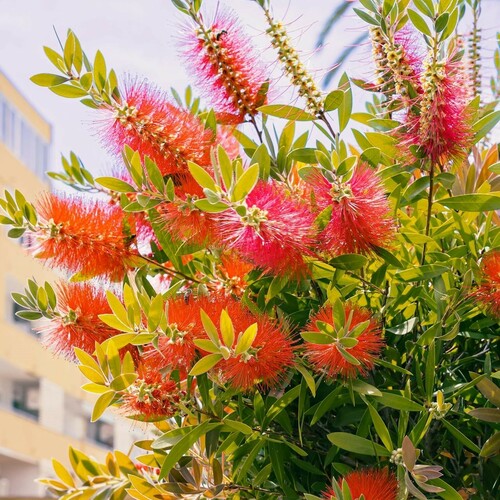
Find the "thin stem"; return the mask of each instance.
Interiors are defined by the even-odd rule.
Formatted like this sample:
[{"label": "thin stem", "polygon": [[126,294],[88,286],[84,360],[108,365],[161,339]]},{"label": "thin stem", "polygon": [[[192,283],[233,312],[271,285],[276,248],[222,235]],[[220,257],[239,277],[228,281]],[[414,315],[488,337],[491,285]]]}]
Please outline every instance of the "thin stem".
[{"label": "thin stem", "polygon": [[262,131],[259,129],[254,115],[250,114],[249,117],[250,117],[249,120],[252,124],[254,127],[257,133],[259,140],[262,145],[263,141],[263,138]]},{"label": "thin stem", "polygon": [[318,115],[321,121],[322,120],[325,124],[332,135],[333,139],[336,139],[337,135],[334,130],[324,112],[323,111]]},{"label": "thin stem", "polygon": [[[435,169],[435,165],[432,161],[429,176],[429,188],[427,208],[427,215],[425,233],[426,236],[429,236],[430,232],[431,219],[433,202],[434,177]],[[421,265],[425,263],[426,252],[427,248],[427,243],[424,243],[422,254]]]}]

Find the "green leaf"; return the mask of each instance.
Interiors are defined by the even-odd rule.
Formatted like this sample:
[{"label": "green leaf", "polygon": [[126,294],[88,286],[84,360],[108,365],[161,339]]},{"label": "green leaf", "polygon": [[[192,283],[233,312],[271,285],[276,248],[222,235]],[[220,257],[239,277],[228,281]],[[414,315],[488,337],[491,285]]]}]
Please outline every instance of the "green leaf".
[{"label": "green leaf", "polygon": [[41,73],[43,74],[37,74],[31,77],[30,80],[37,85],[44,87],[56,86],[66,82],[69,80],[68,78],[60,75],[51,74],[47,74]]},{"label": "green leaf", "polygon": [[367,264],[368,260],[365,256],[357,254],[344,254],[339,256],[332,259],[329,264],[339,269],[348,270],[352,270],[359,269],[363,267]]},{"label": "green leaf", "polygon": [[382,442],[389,452],[392,452],[394,448],[393,445],[388,428],[387,427],[383,420],[373,406],[366,402],[370,415],[372,422],[379,437]]},{"label": "green leaf", "polygon": [[422,16],[415,11],[411,9],[408,9],[407,13],[412,23],[418,31],[422,32],[422,33],[427,36],[431,38],[432,34],[427,24],[423,18]]},{"label": "green leaf", "polygon": [[316,387],[315,380],[313,376],[307,368],[303,365],[299,363],[297,363],[295,367],[302,375],[313,397],[317,396],[316,395]]},{"label": "green leaf", "polygon": [[169,473],[172,469],[194,444],[199,439],[208,432],[216,429],[223,425],[222,423],[211,423],[209,420],[197,426],[194,426],[192,430],[173,446],[162,465],[159,477],[160,480],[168,476]]},{"label": "green leaf", "polygon": [[254,164],[247,168],[239,178],[236,183],[233,190],[232,197],[232,201],[239,201],[245,198],[254,188],[258,180],[259,176],[259,164]]},{"label": "green leaf", "polygon": [[122,391],[129,387],[138,377],[138,373],[124,373],[114,378],[110,384],[110,388],[114,391]]},{"label": "green leaf", "polygon": [[445,266],[438,264],[428,264],[418,267],[411,268],[406,270],[397,272],[396,275],[399,280],[406,282],[419,281],[428,280],[437,277],[450,270]]},{"label": "green leaf", "polygon": [[364,11],[356,8],[353,8],[354,12],[365,22],[374,26],[379,26],[380,23],[375,19]]},{"label": "green leaf", "polygon": [[299,148],[293,150],[288,154],[288,158],[299,162],[311,164],[317,164],[316,154],[316,150],[313,148]]},{"label": "green leaf", "polygon": [[334,90],[327,95],[324,102],[324,110],[327,112],[332,111],[338,108],[342,104],[344,97],[344,92],[341,90]]},{"label": "green leaf", "polygon": [[210,213],[219,213],[228,210],[229,206],[222,202],[212,203],[205,199],[195,200],[194,204],[197,208],[202,211]]},{"label": "green leaf", "polygon": [[213,343],[218,346],[220,345],[220,342],[217,328],[210,318],[202,308],[200,311],[200,315],[203,326],[208,336]]},{"label": "green leaf", "polygon": [[437,33],[439,33],[445,29],[447,27],[449,18],[450,17],[448,13],[444,13],[438,17],[435,22],[435,29]]},{"label": "green leaf", "polygon": [[494,456],[498,454],[500,450],[500,432],[497,432],[487,440],[484,444],[480,452],[480,456],[485,458]]},{"label": "green leaf", "polygon": [[474,139],[476,143],[481,139],[485,137],[496,125],[500,120],[500,110],[488,114],[477,121],[473,126],[473,130],[475,131],[475,135]]},{"label": "green leaf", "polygon": [[102,394],[97,400],[92,411],[91,422],[94,422],[98,420],[104,412],[112,403],[115,396],[115,392],[111,390]]},{"label": "green leaf", "polygon": [[335,432],[327,435],[328,440],[334,445],[347,451],[364,455],[377,456],[390,456],[392,453],[380,445],[369,440],[350,433],[340,432]]},{"label": "green leaf", "polygon": [[488,194],[481,194],[481,193],[461,195],[453,197],[437,200],[436,202],[446,207],[467,212],[481,212],[493,210],[500,210],[500,192],[493,192]]},{"label": "green leaf", "polygon": [[358,379],[351,380],[351,385],[352,389],[359,393],[359,394],[371,396],[382,396],[381,391],[375,387],[363,381]]},{"label": "green leaf", "polygon": [[480,454],[481,451],[478,446],[467,437],[458,429],[446,420],[442,419],[441,421],[450,433],[460,442],[465,446],[475,453]]},{"label": "green leaf", "polygon": [[190,376],[196,376],[205,373],[214,367],[223,357],[221,354],[215,353],[214,354],[210,354],[200,359],[193,367],[189,373]]},{"label": "green leaf", "polygon": [[203,188],[209,189],[214,192],[217,192],[217,188],[214,180],[207,171],[198,165],[192,162],[188,161],[188,167],[191,174],[198,184]]},{"label": "green leaf", "polygon": [[311,121],[316,119],[315,116],[297,107],[293,106],[278,104],[273,105],[269,105],[261,106],[258,110],[264,114],[277,117],[289,120],[298,121]]},{"label": "green leaf", "polygon": [[135,192],[136,190],[135,188],[123,180],[111,177],[99,177],[94,180],[102,186],[112,191],[123,193]]},{"label": "green leaf", "polygon": [[315,344],[326,345],[331,344],[336,340],[332,336],[324,333],[311,331],[307,331],[300,334],[303,339],[307,342]]},{"label": "green leaf", "polygon": [[263,427],[267,427],[282,411],[296,399],[298,398],[301,388],[299,384],[287,392],[280,398],[272,404],[267,413],[265,419]]},{"label": "green leaf", "polygon": [[257,335],[258,331],[258,323],[253,323],[243,332],[238,340],[235,351],[235,354],[238,355],[243,353],[247,351],[252,345]]},{"label": "green leaf", "polygon": [[421,405],[407,398],[400,395],[384,392],[383,391],[381,396],[377,397],[376,401],[384,406],[401,410],[406,411],[425,411],[425,408]]},{"label": "green leaf", "polygon": [[34,321],[39,319],[43,316],[41,313],[34,311],[19,311],[15,312],[16,316],[22,319],[29,321]]},{"label": "green leaf", "polygon": [[236,431],[242,433],[246,435],[249,435],[253,433],[253,429],[251,427],[244,423],[236,420],[231,419],[227,417],[223,419],[223,423],[227,426]]},{"label": "green leaf", "polygon": [[81,88],[68,84],[63,84],[55,86],[49,88],[54,93],[62,97],[71,98],[79,98],[87,96],[87,91]]},{"label": "green leaf", "polygon": [[235,334],[233,324],[229,315],[225,309],[221,311],[220,322],[220,329],[223,341],[226,346],[231,349],[233,345],[234,341]]},{"label": "green leaf", "polygon": [[352,91],[350,85],[349,78],[345,72],[340,79],[339,83],[339,87],[343,87],[345,89],[343,102],[341,104],[338,108],[339,132],[342,132],[346,127],[350,119],[352,113],[353,101]]}]

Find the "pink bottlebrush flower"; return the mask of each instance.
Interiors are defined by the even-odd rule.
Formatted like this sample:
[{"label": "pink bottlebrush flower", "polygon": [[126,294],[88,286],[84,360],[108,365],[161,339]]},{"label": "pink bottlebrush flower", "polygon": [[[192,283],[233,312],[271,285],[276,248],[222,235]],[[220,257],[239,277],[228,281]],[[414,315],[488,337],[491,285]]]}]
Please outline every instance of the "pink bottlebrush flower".
[{"label": "pink bottlebrush flower", "polygon": [[122,402],[121,409],[128,417],[147,422],[151,421],[164,420],[173,416],[178,412],[178,404],[181,398],[181,394],[177,386],[176,382],[167,377],[163,377],[160,372],[140,365],[138,372],[139,376],[134,383],[125,390],[122,396]]},{"label": "pink bottlebrush flower", "polygon": [[478,288],[472,295],[496,318],[500,318],[500,250],[494,250],[483,257],[481,265],[482,280]]},{"label": "pink bottlebrush flower", "polygon": [[52,266],[89,277],[98,276],[106,277],[112,280],[121,280],[134,259],[138,255],[136,251],[131,249],[130,244],[134,231],[130,226],[131,220],[119,207],[99,200],[90,200],[53,194],[44,195],[38,202],[39,226],[34,233],[33,243],[30,249],[36,257],[45,260]]},{"label": "pink bottlebrush flower", "polygon": [[175,197],[174,201],[167,203],[163,203],[157,207],[160,222],[166,230],[175,237],[193,244],[205,245],[213,241],[214,225],[212,214],[201,211],[194,204],[195,201],[205,197],[202,189],[189,173],[180,178],[178,186],[175,189]]},{"label": "pink bottlebrush flower", "polygon": [[260,181],[246,199],[247,212],[244,216],[231,209],[214,216],[219,239],[222,245],[230,249],[234,249],[244,259],[267,272],[279,275],[300,276],[307,274],[308,268],[303,257],[310,254],[309,248],[312,242],[311,228],[313,221],[313,217],[308,207],[287,196],[283,189],[276,183],[268,183]]},{"label": "pink bottlebrush flower", "polygon": [[[343,479],[339,481],[339,485],[342,489],[342,483],[345,481],[349,487],[350,492],[353,500],[359,499],[362,495],[365,500],[397,500],[398,484],[396,476],[386,469],[366,469],[364,470],[349,472]],[[336,499],[335,493],[333,488],[329,488],[323,495],[324,500],[332,500]]]},{"label": "pink bottlebrush flower", "polygon": [[442,165],[452,159],[463,158],[472,145],[473,134],[470,111],[468,107],[471,86],[464,65],[451,56],[445,61],[433,65],[427,62],[421,75],[420,80],[422,92],[413,104],[420,109],[416,114],[413,107],[409,109],[404,126],[397,131],[397,136],[404,148],[419,147],[432,163]]},{"label": "pink bottlebrush flower", "polygon": [[[333,379],[340,376],[346,379],[352,379],[361,375],[363,376],[374,367],[374,361],[379,355],[383,346],[380,326],[369,311],[347,303],[344,307],[345,319],[346,323],[352,314],[349,326],[350,331],[363,322],[369,321],[368,325],[360,335],[356,337],[357,343],[352,348],[341,343],[341,337],[328,344],[317,344],[305,342],[305,354],[319,373],[325,373],[328,377]],[[306,330],[312,332],[322,332],[316,322],[323,322],[335,328],[332,316],[333,312],[331,305],[323,308],[311,318]],[[347,360],[339,350],[339,346],[351,356],[356,359],[359,364],[355,364]]]},{"label": "pink bottlebrush flower", "polygon": [[283,324],[264,315],[255,316],[238,301],[230,297],[222,295],[216,295],[211,298],[203,298],[195,302],[198,308],[205,311],[215,325],[219,325],[219,321],[222,310],[226,310],[233,324],[235,335],[234,343],[230,347],[235,350],[239,335],[256,322],[258,326],[257,334],[251,345],[247,351],[238,355],[233,354],[227,359],[222,360],[211,370],[225,382],[238,389],[247,390],[251,389],[258,385],[266,387],[274,387],[278,385],[289,367],[293,366],[294,360],[294,347],[293,342],[289,337]]},{"label": "pink bottlebrush flower", "polygon": [[170,102],[164,93],[149,83],[136,81],[131,83],[122,93],[123,97],[122,104],[118,109],[110,108],[103,108],[109,116],[103,129],[103,140],[105,144],[113,153],[120,154],[126,144],[143,156],[149,156],[157,165],[163,175],[187,172],[187,161],[192,161],[200,165],[210,165],[210,149],[213,142],[212,132],[206,129],[198,118],[187,111],[177,107]]},{"label": "pink bottlebrush flower", "polygon": [[112,313],[103,290],[97,288],[88,283],[68,283],[60,282],[56,289],[57,304],[60,316],[47,321],[36,330],[42,335],[42,343],[58,355],[74,361],[76,360],[74,349],[76,347],[90,354],[94,354],[96,342],[100,343],[120,333],[102,322],[98,315]]},{"label": "pink bottlebrush flower", "polygon": [[333,184],[319,173],[313,174],[309,180],[312,186],[320,212],[331,206],[332,210],[330,219],[323,231],[319,235],[319,246],[322,251],[334,255],[349,253],[369,253],[376,247],[386,247],[393,237],[394,229],[394,223],[390,213],[390,207],[380,180],[374,171],[365,165],[361,165],[356,167],[351,179],[345,183]]},{"label": "pink bottlebrush flower", "polygon": [[188,32],[186,36],[186,46],[183,54],[192,71],[197,77],[200,88],[205,89],[206,96],[215,110],[218,119],[223,123],[240,123],[244,121],[246,115],[255,115],[259,106],[265,104],[266,97],[262,90],[266,80],[265,74],[261,66],[258,53],[254,49],[250,39],[234,16],[219,11],[210,26],[204,26],[200,18],[199,23],[195,30]]}]

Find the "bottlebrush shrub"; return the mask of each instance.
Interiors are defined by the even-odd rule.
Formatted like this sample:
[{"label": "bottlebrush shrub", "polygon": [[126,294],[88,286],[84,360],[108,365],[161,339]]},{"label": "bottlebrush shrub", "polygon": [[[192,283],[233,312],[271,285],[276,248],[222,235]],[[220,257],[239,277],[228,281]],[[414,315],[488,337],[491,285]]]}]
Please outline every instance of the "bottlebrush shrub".
[{"label": "bottlebrush shrub", "polygon": [[[498,318],[500,236],[498,211],[500,207],[498,145],[494,143],[500,113],[469,85],[455,32],[467,30],[466,19],[478,17],[478,2],[451,1],[361,0],[357,13],[371,28],[377,85],[355,82],[375,94],[362,113],[347,75],[340,77],[338,88],[322,93],[289,39],[284,24],[275,18],[270,0],[255,1],[283,71],[299,89],[299,102],[269,101],[267,83],[234,19],[218,15],[207,25],[199,0],[174,0],[174,6],[190,20],[183,29],[196,46],[189,58],[198,62],[199,88],[216,110],[205,108],[189,87],[183,97],[174,91],[172,97],[139,79],[123,87],[99,51],[93,59],[84,55],[79,40],[69,31],[63,53],[45,50],[58,73],[35,75],[32,80],[61,96],[78,98],[106,120],[97,129],[111,150],[122,155],[123,173],[95,179],[74,153],[63,159],[63,171],[50,175],[81,192],[78,196],[49,194],[33,205],[19,192],[6,192],[0,203],[11,238],[29,234],[25,244],[34,256],[66,273],[57,288],[31,280],[23,293],[13,294],[23,319],[44,321],[36,329],[54,353],[78,360],[81,372],[90,380],[83,388],[96,394],[93,421],[110,407],[157,430],[154,438],[139,442],[138,466],[120,451],[109,455],[104,465],[74,449],[70,459],[78,482],[57,462],[57,479],[42,479],[52,493],[63,498],[153,498],[317,499],[498,498],[499,457]],[[472,16],[461,16],[462,9],[472,9]]]}]

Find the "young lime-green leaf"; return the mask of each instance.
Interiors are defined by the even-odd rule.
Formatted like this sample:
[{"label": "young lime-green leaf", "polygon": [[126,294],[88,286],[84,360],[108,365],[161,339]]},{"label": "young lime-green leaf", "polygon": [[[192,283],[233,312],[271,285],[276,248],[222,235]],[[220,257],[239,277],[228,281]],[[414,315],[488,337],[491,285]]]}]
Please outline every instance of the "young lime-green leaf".
[{"label": "young lime-green leaf", "polygon": [[346,254],[333,258],[330,262],[331,265],[339,269],[348,270],[354,270],[359,269],[363,267],[367,264],[368,260],[365,256],[357,254]]},{"label": "young lime-green leaf", "polygon": [[258,323],[253,323],[241,334],[239,338],[236,346],[235,353],[237,355],[241,354],[247,351],[252,345],[257,335],[258,331]]},{"label": "young lime-green leaf", "polygon": [[224,309],[221,313],[220,318],[220,330],[224,343],[228,348],[232,348],[234,341],[235,334],[233,325],[232,321],[227,312],[228,311]]},{"label": "young lime-green leaf", "polygon": [[326,345],[333,343],[336,339],[331,335],[324,333],[312,331],[301,332],[301,337],[307,342],[315,344]]},{"label": "young lime-green leaf", "polygon": [[122,374],[114,378],[111,382],[109,387],[114,391],[122,391],[129,387],[138,377],[138,373],[122,373]]},{"label": "young lime-green leaf", "polygon": [[346,361],[347,361],[351,364],[358,366],[361,364],[359,360],[353,356],[340,345],[338,343],[336,346],[338,351]]},{"label": "young lime-green leaf", "polygon": [[486,194],[479,193],[462,195],[437,200],[436,202],[446,207],[456,210],[460,210],[466,212],[478,212],[500,210],[500,192],[493,192]]},{"label": "young lime-green leaf", "polygon": [[264,114],[268,115],[289,120],[300,121],[311,121],[316,119],[315,116],[297,107],[293,106],[278,104],[270,105],[261,106],[258,110]]},{"label": "young lime-green leaf", "polygon": [[354,347],[358,344],[358,340],[356,338],[348,337],[343,337],[339,339],[339,342],[343,348],[348,349],[350,349]]},{"label": "young lime-green leaf", "polygon": [[217,328],[210,318],[202,308],[200,314],[202,323],[207,334],[210,339],[215,345],[220,346],[220,342]]},{"label": "young lime-green leaf", "polygon": [[195,206],[200,210],[204,212],[211,213],[219,213],[228,210],[229,206],[222,202],[211,203],[208,199],[201,199],[194,202]]},{"label": "young lime-green leaf", "polygon": [[60,478],[62,482],[69,486],[73,488],[75,487],[75,484],[73,478],[69,472],[60,462],[53,458],[52,461],[52,466],[56,475]]},{"label": "young lime-green leaf", "polygon": [[364,455],[379,456],[390,456],[391,453],[385,448],[380,445],[369,440],[353,434],[344,432],[335,432],[327,435],[327,437],[330,442],[341,449]]},{"label": "young lime-green leaf", "polygon": [[202,350],[211,353],[220,353],[220,346],[215,345],[211,340],[205,339],[195,339],[194,342],[195,345]]},{"label": "young lime-green leaf", "polygon": [[83,88],[68,84],[57,85],[49,88],[53,93],[62,97],[71,98],[78,98],[82,97],[87,96],[87,91]]},{"label": "young lime-green leaf", "polygon": [[106,345],[106,354],[110,370],[113,377],[117,377],[121,372],[121,365],[119,353],[118,349],[113,339],[109,339]]},{"label": "young lime-green leaf", "polygon": [[148,325],[148,331],[153,332],[157,329],[164,316],[165,312],[165,303],[161,294],[158,294],[152,299],[149,310],[147,315]]},{"label": "young lime-green leaf", "polygon": [[427,24],[423,17],[415,11],[411,9],[408,9],[407,13],[412,23],[416,29],[425,35],[429,37],[433,36],[432,35],[430,29]]},{"label": "young lime-green leaf", "polygon": [[259,176],[259,164],[253,164],[243,172],[243,173],[236,182],[233,191],[231,198],[232,198],[232,201],[239,201],[245,198],[254,188],[258,180]]},{"label": "young lime-green leaf", "polygon": [[95,182],[108,189],[115,192],[125,193],[134,192],[137,190],[135,188],[123,180],[111,177],[100,177],[95,178]]},{"label": "young lime-green leaf", "polygon": [[346,319],[345,316],[345,312],[344,305],[341,299],[339,299],[334,302],[332,309],[332,318],[335,329],[338,332],[342,330],[345,324]]},{"label": "young lime-green leaf", "polygon": [[104,412],[112,403],[115,397],[115,392],[111,390],[101,395],[97,400],[92,411],[91,422],[94,422],[98,420]]},{"label": "young lime-green leaf", "polygon": [[227,192],[231,189],[233,182],[233,178],[234,176],[232,162],[228,155],[222,146],[218,145],[217,151],[218,165],[222,175],[222,179]]},{"label": "young lime-green leaf", "polygon": [[200,359],[193,367],[189,373],[190,376],[196,376],[205,373],[214,367],[219,361],[223,359],[222,354],[214,353],[215,354],[210,354]]},{"label": "young lime-green leaf", "polygon": [[188,161],[188,167],[191,174],[196,181],[202,188],[206,188],[214,192],[217,192],[217,188],[214,180],[207,171],[198,165],[192,162]]},{"label": "young lime-green leaf", "polygon": [[327,112],[332,111],[336,109],[341,105],[344,98],[344,92],[341,90],[335,90],[326,95],[324,106],[324,110]]},{"label": "young lime-green leaf", "polygon": [[29,79],[37,85],[44,87],[50,87],[54,86],[59,85],[68,81],[69,79],[64,76],[52,74],[36,74]]}]

